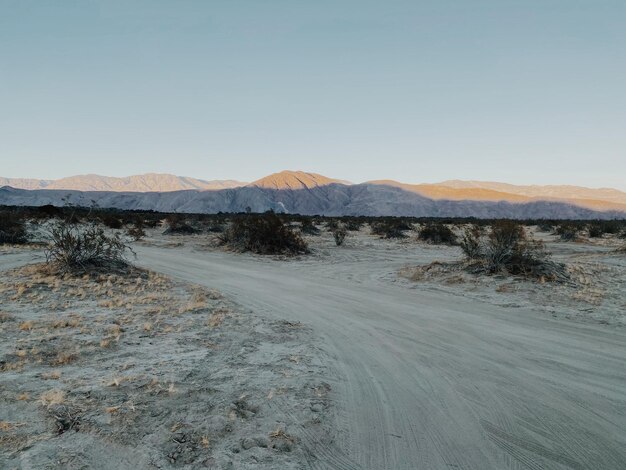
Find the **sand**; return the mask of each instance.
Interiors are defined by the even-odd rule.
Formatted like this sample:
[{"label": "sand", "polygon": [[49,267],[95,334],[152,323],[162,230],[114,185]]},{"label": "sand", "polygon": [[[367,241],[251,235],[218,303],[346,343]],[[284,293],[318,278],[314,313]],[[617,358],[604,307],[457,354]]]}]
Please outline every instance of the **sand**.
[{"label": "sand", "polygon": [[328,433],[323,420],[328,411],[330,388],[323,380],[325,372],[309,328],[297,322],[260,316],[235,305],[216,290],[172,280],[161,274],[137,271],[129,275],[94,275],[76,278],[60,278],[43,274],[37,266],[0,272],[0,467],[31,469],[54,468],[224,468],[298,468],[311,457],[308,448],[300,443],[303,433],[323,441]]},{"label": "sand", "polygon": [[[335,247],[330,234],[309,238],[314,254],[288,259],[231,253],[213,245],[205,235],[167,238],[152,230],[146,240],[135,245],[139,265],[167,275],[183,286],[191,284],[220,291],[234,312],[250,314],[260,326],[255,330],[274,329],[282,322],[297,326],[298,335],[273,331],[271,335],[288,335],[292,340],[263,342],[263,337],[250,331],[236,333],[277,370],[280,366],[268,358],[296,355],[308,358],[305,362],[286,359],[283,365],[295,368],[303,378],[292,383],[293,394],[282,402],[266,398],[281,376],[274,373],[263,383],[253,355],[243,356],[229,366],[227,355],[191,367],[209,379],[220,367],[249,370],[223,401],[222,416],[238,394],[252,393],[251,401],[265,411],[258,414],[282,413],[279,418],[296,443],[290,453],[253,447],[256,461],[246,460],[241,439],[273,432],[240,425],[239,454],[227,449],[233,441],[224,436],[224,446],[206,454],[216,469],[233,462],[234,468],[262,468],[413,469],[417,468],[536,469],[621,469],[626,461],[626,341],[623,308],[626,304],[624,255],[614,254],[614,240],[564,244],[542,233],[555,257],[572,265],[574,285],[541,284],[503,276],[480,277],[445,270],[418,277],[415,273],[433,261],[454,262],[460,258],[459,248],[424,245],[413,240],[380,240],[363,231],[350,233],[343,247]],[[207,422],[194,405],[188,412],[198,429]],[[157,444],[163,468],[171,464],[161,442]],[[182,374],[174,387],[184,388],[187,380]],[[237,325],[222,325],[224,336]],[[87,445],[82,456],[98,453]]]}]

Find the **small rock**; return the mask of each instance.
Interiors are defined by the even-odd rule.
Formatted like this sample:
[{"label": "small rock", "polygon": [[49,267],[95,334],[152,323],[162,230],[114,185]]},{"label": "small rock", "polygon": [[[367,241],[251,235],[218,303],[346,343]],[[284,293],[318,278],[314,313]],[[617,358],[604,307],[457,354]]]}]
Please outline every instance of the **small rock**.
[{"label": "small rock", "polygon": [[209,432],[214,433],[220,433],[229,430],[230,425],[228,421],[225,417],[218,415],[209,417],[206,422],[206,427]]},{"label": "small rock", "polygon": [[257,442],[255,439],[249,438],[244,438],[241,442],[241,447],[246,450],[257,446]]},{"label": "small rock", "polygon": [[241,410],[240,412],[241,416],[247,419],[249,419],[254,416],[255,413],[249,410]]},{"label": "small rock", "polygon": [[293,448],[293,442],[289,440],[285,439],[280,439],[275,441],[273,447],[277,450],[281,452],[290,452]]},{"label": "small rock", "polygon": [[318,413],[322,412],[324,408],[322,404],[318,403],[313,403],[310,408],[312,412]]},{"label": "small rock", "polygon": [[256,437],[255,439],[257,446],[262,448],[266,448],[270,446],[270,442],[268,438],[264,436],[259,436],[261,437]]}]

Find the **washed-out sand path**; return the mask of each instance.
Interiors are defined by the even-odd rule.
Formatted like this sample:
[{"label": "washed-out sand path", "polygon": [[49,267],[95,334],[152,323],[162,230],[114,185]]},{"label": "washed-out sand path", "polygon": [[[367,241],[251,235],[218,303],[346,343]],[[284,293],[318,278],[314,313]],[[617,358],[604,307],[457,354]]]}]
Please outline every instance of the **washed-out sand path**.
[{"label": "washed-out sand path", "polygon": [[626,469],[626,329],[555,318],[533,309],[503,307],[440,291],[413,288],[394,282],[396,271],[409,261],[406,250],[342,246],[331,256],[311,257],[288,261],[275,261],[253,256],[183,247],[172,249],[138,246],[138,264],[186,280],[220,289],[240,305],[266,315],[297,320],[311,326],[331,360],[330,369],[337,372],[327,379],[337,400],[335,445],[328,449],[311,447],[316,454],[315,468],[414,469]]}]

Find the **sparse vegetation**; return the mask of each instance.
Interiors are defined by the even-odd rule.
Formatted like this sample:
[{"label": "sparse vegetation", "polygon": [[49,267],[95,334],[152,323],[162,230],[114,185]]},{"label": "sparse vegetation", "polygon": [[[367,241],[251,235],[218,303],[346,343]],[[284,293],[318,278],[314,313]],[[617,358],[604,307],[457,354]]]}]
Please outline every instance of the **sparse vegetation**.
[{"label": "sparse vegetation", "polygon": [[146,233],[144,227],[142,219],[137,219],[133,225],[127,229],[127,235],[131,237],[136,241],[141,239],[141,238],[145,237]]},{"label": "sparse vegetation", "polygon": [[179,214],[169,214],[165,219],[165,223],[167,227],[163,234],[170,235],[174,234],[183,235],[189,235],[197,233],[197,230],[191,226],[183,215]]},{"label": "sparse vegetation", "polygon": [[336,246],[341,246],[343,243],[345,239],[347,234],[347,230],[345,226],[341,225],[340,225],[335,229],[334,229],[332,233],[336,244]]},{"label": "sparse vegetation", "polygon": [[503,220],[493,224],[486,237],[480,231],[473,227],[466,229],[461,246],[464,253],[470,264],[470,269],[476,272],[499,273],[507,273],[551,281],[565,281],[569,279],[565,266],[551,260],[542,243],[528,238],[523,227],[514,221]]},{"label": "sparse vegetation", "polygon": [[82,226],[63,220],[53,225],[50,231],[50,244],[45,253],[48,265],[57,271],[63,273],[73,273],[95,269],[116,270],[128,266],[127,252],[132,252],[129,246],[120,239],[119,234],[108,236],[103,229],[94,223]]},{"label": "sparse vegetation", "polygon": [[113,229],[120,229],[123,227],[123,223],[121,219],[112,214],[104,213],[106,214],[101,215],[100,218],[101,222],[107,227]]},{"label": "sparse vegetation", "polygon": [[387,218],[379,221],[370,223],[371,230],[373,234],[378,235],[382,238],[404,238],[407,236],[404,232],[412,229],[411,224],[402,219],[394,218]]},{"label": "sparse vegetation", "polygon": [[316,226],[311,218],[304,218],[301,222],[301,232],[304,234],[316,236],[320,234],[320,231]]},{"label": "sparse vegetation", "polygon": [[28,240],[28,236],[23,219],[17,214],[13,212],[0,212],[0,244],[10,243],[11,244],[25,244]]},{"label": "sparse vegetation", "polygon": [[242,215],[233,219],[230,226],[218,237],[221,243],[241,252],[248,251],[259,254],[303,254],[309,252],[307,244],[298,232],[287,226],[279,216],[271,211],[264,214],[252,214]]},{"label": "sparse vegetation", "polygon": [[483,230],[479,225],[472,224],[464,230],[464,234],[460,243],[460,247],[468,260],[473,261],[479,259],[482,253],[481,240],[483,234]]},{"label": "sparse vegetation", "polygon": [[606,221],[595,221],[588,224],[587,226],[590,238],[599,238],[606,234],[616,235],[620,234],[624,227],[623,223],[615,220],[610,220]]},{"label": "sparse vegetation", "polygon": [[555,228],[555,233],[560,236],[561,241],[574,241],[578,239],[579,233],[579,229],[576,225],[569,223],[562,223]]},{"label": "sparse vegetation", "polygon": [[446,225],[439,223],[428,223],[419,230],[418,235],[418,239],[432,244],[440,244],[455,245],[457,242],[457,238],[453,231]]}]

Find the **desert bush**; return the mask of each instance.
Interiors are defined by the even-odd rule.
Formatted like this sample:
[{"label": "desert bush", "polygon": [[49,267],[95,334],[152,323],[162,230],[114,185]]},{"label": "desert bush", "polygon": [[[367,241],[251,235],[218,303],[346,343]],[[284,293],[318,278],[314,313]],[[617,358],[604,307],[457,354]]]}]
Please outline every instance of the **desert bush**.
[{"label": "desert bush", "polygon": [[25,244],[28,240],[28,236],[25,225],[22,219],[18,214],[11,212],[0,212],[0,244],[8,243],[15,244]]},{"label": "desert bush", "polygon": [[439,223],[428,223],[421,228],[418,233],[418,239],[434,244],[442,244],[455,245],[457,242],[457,238],[453,231],[446,225]]},{"label": "desert bush", "polygon": [[136,241],[141,239],[141,238],[145,237],[146,233],[144,229],[143,218],[136,218],[132,226],[127,229],[127,235],[131,237]]},{"label": "desert bush", "polygon": [[309,252],[307,244],[298,232],[293,230],[284,223],[279,216],[272,212],[262,214],[251,214],[234,218],[230,225],[219,237],[220,242],[240,252],[250,251],[259,254],[300,254]]},{"label": "desert bush", "polygon": [[609,220],[605,221],[595,221],[591,223],[587,226],[590,238],[597,238],[601,237],[605,234],[620,234],[623,228],[623,224],[618,221],[614,220]]},{"label": "desert bush", "polygon": [[466,229],[461,246],[472,270],[490,273],[506,273],[553,281],[565,281],[570,279],[564,264],[553,262],[541,242],[528,238],[522,226],[515,222],[507,220],[494,222],[489,232],[485,237],[480,231],[473,228]]},{"label": "desert bush", "polygon": [[224,232],[225,228],[225,227],[222,223],[215,221],[210,221],[206,226],[206,231],[210,233],[220,233]]},{"label": "desert bush", "polygon": [[153,229],[158,227],[160,223],[160,220],[158,216],[149,216],[151,217],[146,217],[142,219],[142,224],[147,228],[151,228]]},{"label": "desert bush", "polygon": [[554,232],[561,237],[559,238],[563,241],[575,241],[578,237],[579,229],[576,225],[564,223],[557,226]]},{"label": "desert bush", "polygon": [[345,226],[341,225],[340,225],[332,232],[336,245],[340,247],[343,243],[345,239],[347,234],[347,230]]},{"label": "desert bush", "polygon": [[314,224],[312,219],[308,218],[304,218],[301,222],[301,224],[300,229],[303,234],[312,235],[316,236],[320,234],[320,230]]},{"label": "desert bush", "polygon": [[118,217],[115,216],[111,214],[102,214],[100,217],[100,221],[107,227],[113,229],[121,229],[123,226],[122,220]]},{"label": "desert bush", "polygon": [[326,223],[326,229],[331,232],[338,228],[339,224],[339,220],[332,218],[334,219],[329,219]]},{"label": "desert bush", "polygon": [[344,221],[344,223],[346,230],[351,231],[360,231],[361,228],[363,224],[363,222],[359,220],[351,219],[349,219]]},{"label": "desert bush", "polygon": [[62,210],[59,208],[50,204],[37,207],[35,212],[33,216],[39,219],[47,219],[62,216]]},{"label": "desert bush", "polygon": [[407,222],[402,219],[390,218],[392,219],[386,219],[379,221],[370,223],[371,230],[373,234],[378,235],[382,238],[406,238],[405,231],[412,229],[412,226]]},{"label": "desert bush", "polygon": [[554,229],[554,225],[548,222],[542,222],[537,225],[539,231],[543,232],[548,233],[552,232]]},{"label": "desert bush", "polygon": [[488,241],[485,252],[485,258],[488,268],[492,272],[499,272],[511,264],[513,258],[517,257],[523,249],[526,238],[524,228],[520,225],[512,221],[505,220],[494,223],[488,235]]},{"label": "desert bush", "polygon": [[60,273],[68,273],[84,271],[93,269],[116,270],[128,266],[127,252],[133,252],[120,238],[118,234],[109,237],[103,229],[94,223],[83,226],[71,223],[66,220],[61,220],[52,226],[50,230],[50,244],[45,253],[47,263]]},{"label": "desert bush", "polygon": [[460,242],[460,246],[467,259],[472,261],[480,258],[482,253],[481,248],[481,239],[483,232],[482,228],[477,225],[472,225],[464,229],[463,237]]},{"label": "desert bush", "polygon": [[187,235],[197,233],[197,230],[190,225],[184,217],[180,214],[169,214],[165,219],[165,223],[167,227],[163,234],[168,235],[174,234]]}]

